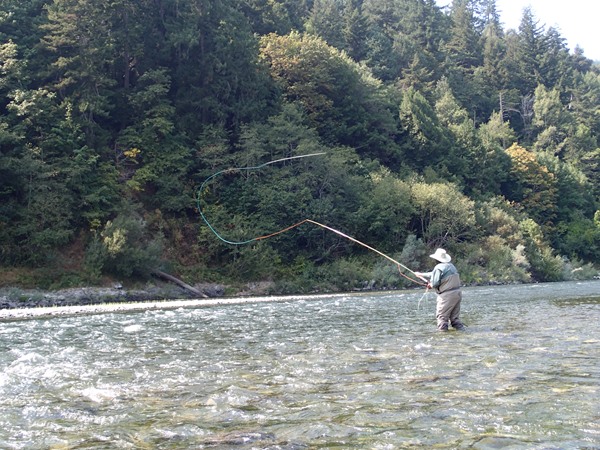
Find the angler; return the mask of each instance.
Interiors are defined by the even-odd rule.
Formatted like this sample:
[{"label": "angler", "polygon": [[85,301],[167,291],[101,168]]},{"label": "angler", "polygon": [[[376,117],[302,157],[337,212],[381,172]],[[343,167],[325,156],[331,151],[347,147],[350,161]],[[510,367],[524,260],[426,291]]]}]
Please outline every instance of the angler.
[{"label": "angler", "polygon": [[462,330],[466,327],[459,318],[462,295],[460,276],[456,268],[451,262],[451,257],[443,248],[439,248],[430,257],[438,262],[431,272],[422,273],[417,271],[415,275],[429,279],[428,288],[433,288],[438,293],[436,312],[437,326],[439,331],[447,331],[450,323],[455,330]]}]

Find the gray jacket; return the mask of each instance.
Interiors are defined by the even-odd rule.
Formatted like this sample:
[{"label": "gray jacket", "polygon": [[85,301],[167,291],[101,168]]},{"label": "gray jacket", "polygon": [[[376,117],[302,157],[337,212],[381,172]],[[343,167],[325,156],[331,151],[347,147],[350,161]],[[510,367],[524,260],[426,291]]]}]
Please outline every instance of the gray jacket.
[{"label": "gray jacket", "polygon": [[429,278],[431,286],[435,289],[438,294],[458,289],[461,287],[460,277],[456,268],[452,263],[438,263],[432,271],[423,275]]}]

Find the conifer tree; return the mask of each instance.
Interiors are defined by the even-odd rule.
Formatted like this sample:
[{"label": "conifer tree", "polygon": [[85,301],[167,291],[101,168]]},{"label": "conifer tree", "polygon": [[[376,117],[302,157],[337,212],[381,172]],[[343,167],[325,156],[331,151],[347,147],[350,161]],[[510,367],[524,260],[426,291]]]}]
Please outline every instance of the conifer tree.
[{"label": "conifer tree", "polygon": [[517,54],[518,68],[519,86],[514,86],[519,89],[522,95],[529,95],[533,93],[537,85],[544,82],[543,77],[541,62],[540,60],[547,49],[547,44],[544,38],[544,27],[539,22],[534,15],[531,7],[524,8],[522,18],[519,26]]},{"label": "conifer tree", "polygon": [[341,6],[337,0],[314,0],[309,18],[306,24],[306,31],[320,37],[330,45],[338,49],[344,49],[345,45],[345,40],[343,34],[343,23]]}]

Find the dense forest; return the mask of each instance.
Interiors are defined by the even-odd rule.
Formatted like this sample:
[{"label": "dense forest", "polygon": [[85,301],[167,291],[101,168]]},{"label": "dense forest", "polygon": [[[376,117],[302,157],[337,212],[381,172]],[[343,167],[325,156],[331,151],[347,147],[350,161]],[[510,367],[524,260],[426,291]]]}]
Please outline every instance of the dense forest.
[{"label": "dense forest", "polygon": [[[569,49],[558,30],[540,23],[531,9],[524,8],[519,29],[504,29],[494,0],[456,0],[442,9],[431,0],[2,0],[0,7],[0,262],[2,282],[48,288],[100,284],[109,279],[142,280],[158,267],[191,282],[273,281],[273,293],[409,287],[391,262],[337,234],[306,224],[271,238],[240,245],[226,244],[201,220],[200,211],[226,240],[244,241],[280,230],[308,218],[340,230],[417,270],[431,268],[427,255],[438,246],[451,252],[466,284],[569,280],[599,275],[594,263],[600,262],[600,67],[579,48]],[[226,170],[261,166],[270,161],[315,153],[325,154],[272,164],[255,170]],[[223,170],[200,190],[205,180]]]}]

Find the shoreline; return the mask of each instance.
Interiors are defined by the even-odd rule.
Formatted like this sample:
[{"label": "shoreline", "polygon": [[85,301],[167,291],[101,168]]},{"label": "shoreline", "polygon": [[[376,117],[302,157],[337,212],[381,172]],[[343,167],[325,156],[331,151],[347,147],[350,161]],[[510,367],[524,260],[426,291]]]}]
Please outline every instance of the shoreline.
[{"label": "shoreline", "polygon": [[252,303],[283,302],[303,299],[307,300],[319,298],[324,296],[337,297],[352,295],[354,293],[337,293],[333,294],[317,294],[274,296],[232,297],[213,299],[180,299],[145,301],[113,303],[110,302],[84,305],[73,305],[0,309],[0,322],[12,320],[23,320],[48,317],[60,317],[84,314],[85,315],[95,314],[148,311],[153,310],[164,310],[186,308],[194,308]]},{"label": "shoreline", "polygon": [[[118,284],[111,287],[80,287],[49,291],[11,287],[0,288],[0,318],[8,316],[10,311],[21,310],[35,310],[39,316],[40,311],[71,307],[74,310],[103,310],[112,308],[114,311],[151,308],[155,305],[163,305],[171,302],[175,307],[182,302],[186,304],[211,305],[224,303],[247,302],[254,301],[258,298],[267,297],[276,299],[293,298],[300,297],[304,298],[316,295],[345,295],[375,290],[369,289],[346,292],[323,292],[315,291],[308,293],[293,293],[285,294],[274,292],[272,282],[252,282],[234,289],[220,284],[198,284],[194,286],[197,296],[192,292],[170,284],[154,284],[139,288],[126,288]],[[397,291],[395,289],[383,288],[375,291]],[[398,291],[411,290],[411,288],[405,288]],[[130,306],[138,303],[138,307]]]},{"label": "shoreline", "polygon": [[[118,286],[111,288],[86,287],[82,288],[71,288],[53,292],[34,290],[23,290],[16,288],[0,288],[0,323],[4,321],[33,319],[37,318],[91,314],[120,313],[187,308],[195,308],[252,303],[280,302],[317,299],[325,296],[334,298],[373,293],[391,293],[395,294],[412,293],[423,290],[419,288],[368,290],[342,292],[316,292],[304,294],[269,294],[269,283],[249,283],[245,289],[226,296],[224,287],[220,285],[206,285],[202,287],[204,293],[209,294],[204,298],[191,297],[187,292],[167,286],[154,286],[138,290],[128,290]],[[574,282],[599,281],[596,277],[592,280],[573,280]],[[462,288],[479,287],[484,285],[466,285]],[[499,286],[499,284],[488,284],[487,286]],[[540,283],[524,283],[534,285]]]}]

